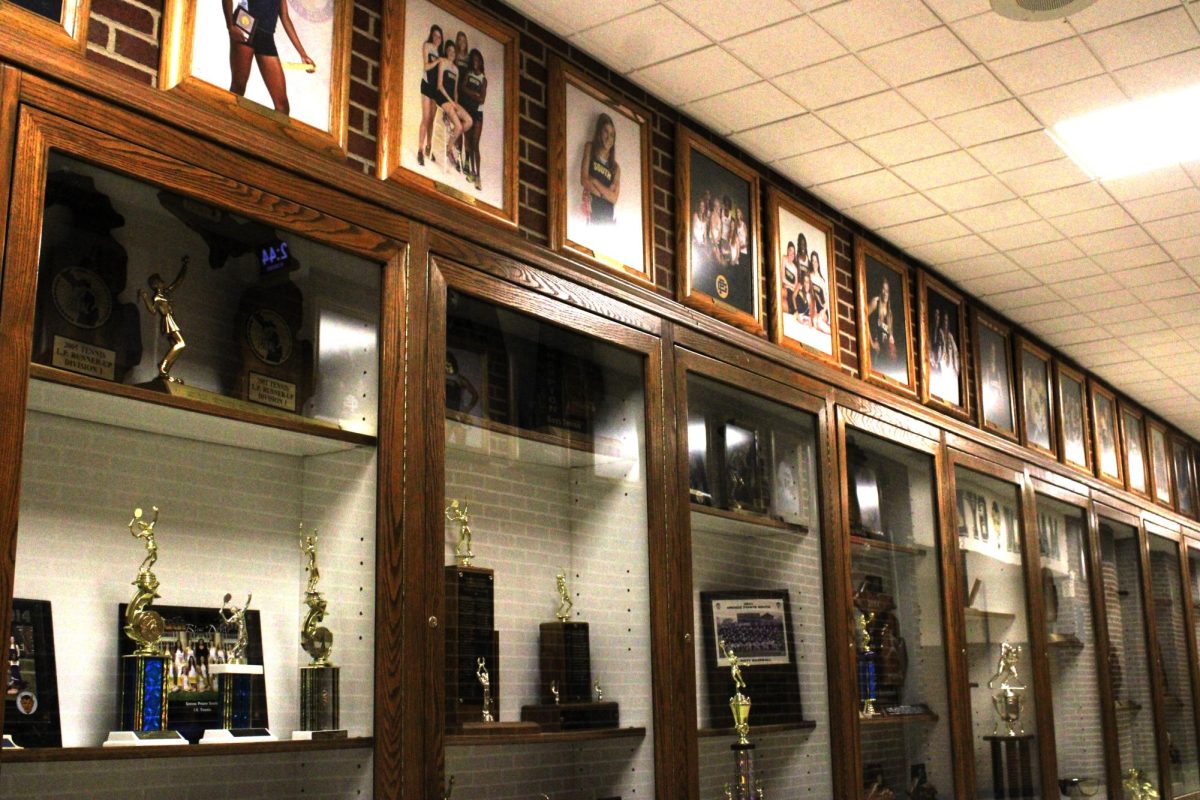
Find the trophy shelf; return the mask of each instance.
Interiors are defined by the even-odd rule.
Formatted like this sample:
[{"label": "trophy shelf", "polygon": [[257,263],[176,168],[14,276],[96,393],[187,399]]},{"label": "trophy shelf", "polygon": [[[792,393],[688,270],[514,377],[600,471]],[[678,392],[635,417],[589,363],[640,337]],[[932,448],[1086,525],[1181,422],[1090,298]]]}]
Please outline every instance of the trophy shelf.
[{"label": "trophy shelf", "polygon": [[1016,620],[1016,613],[992,611],[969,607],[965,607],[963,611],[965,619],[970,620],[998,621],[1010,623]]},{"label": "trophy shelf", "polygon": [[545,466],[572,468],[631,462],[637,459],[623,452],[619,441],[606,437],[595,437],[564,430],[542,431],[528,429],[474,416],[466,413],[447,409],[445,413],[446,421],[446,444],[448,448]]},{"label": "trophy shelf", "polygon": [[1070,649],[1082,650],[1086,644],[1073,634],[1068,634],[1064,635],[1058,634],[1050,634],[1048,640],[1048,646],[1055,648]]},{"label": "trophy shelf", "polygon": [[712,533],[726,535],[738,535],[753,536],[784,533],[803,534],[808,532],[808,527],[786,523],[781,520],[764,515],[712,507],[692,502],[690,506],[691,512],[691,529],[695,532]]},{"label": "trophy shelf", "polygon": [[921,713],[911,714],[878,714],[868,717],[860,714],[859,719],[860,725],[871,726],[882,726],[899,724],[910,721],[917,722],[938,722],[939,716],[931,711]]},{"label": "trophy shelf", "polygon": [[874,549],[904,555],[923,557],[932,548],[921,546],[905,545],[893,543],[885,540],[874,539],[858,535],[850,534],[850,541],[852,546],[866,550]]},{"label": "trophy shelf", "polygon": [[[816,729],[817,723],[813,720],[801,720],[797,722],[761,725],[755,725],[752,730],[756,738],[760,736],[795,731],[806,731]],[[698,728],[697,736],[701,738],[720,737],[733,737],[738,735],[733,727],[721,728],[706,728]]]},{"label": "trophy shelf", "polygon": [[370,749],[374,746],[374,736],[319,740],[286,740],[270,742],[202,744],[173,747],[84,747],[6,749],[0,750],[0,763],[32,763],[131,760],[150,758],[189,758],[339,750]]},{"label": "trophy shelf", "polygon": [[624,738],[644,738],[646,734],[646,727],[623,727],[619,728],[588,730],[536,732],[518,731],[511,734],[449,734],[445,736],[446,747],[465,746],[498,746],[584,742]]},{"label": "trophy shelf", "polygon": [[342,429],[332,424],[296,415],[240,407],[246,404],[224,406],[171,395],[131,385],[119,384],[75,374],[33,362],[30,367],[28,406],[30,410],[147,432],[218,444],[236,444],[244,448],[289,455],[308,456],[335,453],[361,446],[376,446],[376,437]]}]

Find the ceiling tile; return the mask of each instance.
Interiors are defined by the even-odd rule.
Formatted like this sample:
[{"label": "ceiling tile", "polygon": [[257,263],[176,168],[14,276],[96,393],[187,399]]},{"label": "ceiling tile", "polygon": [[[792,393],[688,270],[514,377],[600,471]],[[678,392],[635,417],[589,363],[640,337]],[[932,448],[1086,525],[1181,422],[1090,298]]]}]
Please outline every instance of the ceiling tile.
[{"label": "ceiling tile", "polygon": [[774,80],[775,84],[787,94],[810,109],[822,108],[874,93],[886,88],[886,84],[852,54],[837,59],[778,76]]},{"label": "ceiling tile", "polygon": [[756,154],[758,158],[769,163],[785,157],[796,155],[811,149],[824,147],[844,141],[840,136],[811,113],[773,123],[736,134],[731,137],[734,143]]},{"label": "ceiling tile", "polygon": [[1129,287],[1154,284],[1186,277],[1187,273],[1174,263],[1166,262],[1167,263],[1154,264],[1112,273],[1114,279],[1123,285]]},{"label": "ceiling tile", "polygon": [[1041,125],[1015,100],[1009,100],[940,119],[937,124],[964,148],[1038,129]]},{"label": "ceiling tile", "polygon": [[862,139],[857,142],[866,152],[886,166],[902,164],[952,151],[957,149],[955,143],[933,124],[926,122],[917,125]]},{"label": "ceiling tile", "polygon": [[986,60],[994,59],[1013,53],[1026,50],[1071,36],[1074,32],[1064,23],[1030,23],[1012,20],[994,13],[990,13],[955,22],[951,26],[980,57]]},{"label": "ceiling tile", "polygon": [[[770,78],[807,67],[845,55],[846,50],[808,17],[799,17],[725,42],[723,46],[733,55],[764,77]],[[804,46],[796,46],[799,41]]]},{"label": "ceiling tile", "polygon": [[1151,243],[1150,238],[1140,226],[1135,225],[1083,236],[1075,237],[1073,240],[1085,254],[1093,256],[1112,251],[1128,249]]},{"label": "ceiling tile", "polygon": [[1112,202],[1112,198],[1099,184],[1092,182],[1036,194],[1025,198],[1030,206],[1046,217],[1050,218],[1106,205]]},{"label": "ceiling tile", "polygon": [[1152,284],[1143,284],[1132,288],[1133,293],[1141,300],[1148,302],[1158,299],[1195,295],[1197,291],[1197,284],[1189,275]]},{"label": "ceiling tile", "polygon": [[986,0],[925,0],[926,4],[944,21],[949,22],[987,12],[991,12],[990,3]]},{"label": "ceiling tile", "polygon": [[848,142],[842,144],[781,160],[774,165],[786,175],[806,187],[881,169],[880,165],[856,146]]},{"label": "ceiling tile", "polygon": [[1168,10],[1135,19],[1085,34],[1083,38],[1108,69],[1115,70],[1200,46],[1200,33],[1182,7],[1176,7]]},{"label": "ceiling tile", "polygon": [[1068,322],[1073,327],[1061,332],[1046,332],[1042,328],[1049,323],[1054,323],[1058,320],[1041,321],[1031,324],[1031,328],[1040,335],[1051,345],[1058,348],[1063,348],[1068,345],[1088,341],[1096,341],[1108,338],[1112,335],[1099,326],[1091,324],[1091,320],[1082,315],[1075,314],[1059,318]]},{"label": "ceiling tile", "polygon": [[864,51],[859,54],[863,61],[894,86],[901,86],[948,72],[976,64],[977,60],[948,28],[941,26]]},{"label": "ceiling tile", "polygon": [[951,263],[941,265],[940,269],[953,280],[961,281],[969,279],[1010,272],[1019,269],[1018,265],[1005,255],[1000,253],[992,253],[987,255],[969,258]]},{"label": "ceiling tile", "polygon": [[905,97],[931,119],[946,116],[1006,99],[1011,96],[1007,89],[983,66],[976,66],[909,85],[900,90]]},{"label": "ceiling tile", "polygon": [[884,229],[878,233],[901,247],[908,247],[961,237],[970,233],[963,225],[947,215],[941,216]]},{"label": "ceiling tile", "polygon": [[653,5],[642,10],[597,26],[571,37],[570,41],[606,63],[621,65],[621,71],[627,72],[695,50],[711,44],[708,38],[661,5]]},{"label": "ceiling tile", "polygon": [[1129,201],[1123,205],[1131,215],[1140,222],[1146,222],[1192,212],[1200,211],[1200,189],[1190,188]]},{"label": "ceiling tile", "polygon": [[[1116,291],[1096,293],[1079,302],[1090,312],[1095,311],[1102,311],[1123,306],[1127,306],[1138,302],[1127,289],[1122,288]],[[1100,320],[1110,322],[1112,316],[1105,314],[1099,314]]]},{"label": "ceiling tile", "polygon": [[886,170],[878,170],[873,172],[827,183],[814,188],[813,191],[836,208],[846,208],[888,198],[910,193],[911,189],[899,179]]},{"label": "ceiling tile", "polygon": [[1096,255],[1093,259],[1096,263],[1109,272],[1115,272],[1167,261],[1169,257],[1162,247],[1155,244],[1149,244],[1128,249]]},{"label": "ceiling tile", "polygon": [[1190,315],[1194,320],[1196,312],[1194,296],[1177,296],[1175,297],[1165,298],[1147,301],[1147,305],[1156,313],[1164,316],[1171,314]]},{"label": "ceiling tile", "polygon": [[1144,227],[1152,236],[1160,242],[1166,242],[1195,235],[1200,225],[1200,211],[1146,223]]},{"label": "ceiling tile", "polygon": [[980,297],[991,294],[1021,289],[1029,284],[1032,280],[1031,276],[1023,270],[1018,269],[1008,272],[967,279],[960,281],[960,286],[967,292]]},{"label": "ceiling tile", "polygon": [[1103,0],[1069,16],[1069,22],[1076,31],[1084,32],[1110,26],[1114,24],[1155,12],[1178,4],[1178,0]]},{"label": "ceiling tile", "polygon": [[849,139],[854,140],[921,122],[923,117],[895,91],[888,91],[819,111],[819,115],[824,121]]},{"label": "ceiling tile", "polygon": [[1115,72],[1114,76],[1119,85],[1132,97],[1141,97],[1160,93],[1193,85],[1200,74],[1200,49],[1192,49]]},{"label": "ceiling tile", "polygon": [[1042,130],[1039,130],[972,147],[970,153],[987,168],[996,173],[1063,158],[1065,155],[1054,140]]},{"label": "ceiling tile", "polygon": [[1068,158],[1057,161],[1034,165],[1000,174],[998,177],[1020,196],[1026,196],[1064,187],[1085,183],[1091,179]]},{"label": "ceiling tile", "polygon": [[1084,253],[1069,240],[1060,239],[1008,251],[1011,258],[1023,267],[1051,282],[1057,274],[1058,279],[1065,279],[1065,274],[1060,271],[1058,264],[1079,259]]},{"label": "ceiling tile", "polygon": [[983,297],[1006,313],[1011,313],[1017,309],[1040,304],[1055,302],[1061,299],[1053,290],[1045,286],[1032,286],[1025,285],[1009,291],[991,294],[984,294]]},{"label": "ceiling tile", "polygon": [[975,207],[988,205],[1013,198],[1013,193],[992,175],[979,178],[935,189],[927,190],[926,194],[935,202],[948,211],[952,212]]},{"label": "ceiling tile", "polygon": [[720,135],[727,136],[751,126],[755,127],[790,118],[794,118],[803,113],[802,107],[771,84],[764,81],[696,101],[684,107],[683,111],[707,125]]},{"label": "ceiling tile", "polygon": [[930,264],[935,266],[971,258],[995,252],[994,248],[981,238],[975,235],[971,235],[922,245],[911,248],[911,253],[918,258]]},{"label": "ceiling tile", "polygon": [[827,31],[852,50],[857,51],[928,29],[940,24],[938,18],[919,0],[849,0],[843,3],[813,12],[811,16]]},{"label": "ceiling tile", "polygon": [[1015,95],[1023,95],[1096,75],[1103,72],[1104,68],[1079,38],[1069,38],[1047,45],[992,61],[989,65],[998,77]]},{"label": "ceiling tile", "polygon": [[777,23],[789,18],[799,16],[800,10],[788,0],[667,0],[667,6],[715,41],[720,41]]},{"label": "ceiling tile", "polygon": [[1120,206],[1114,204],[1056,217],[1052,221],[1053,226],[1068,237],[1079,236],[1131,225],[1135,222]]},{"label": "ceiling tile", "polygon": [[509,4],[529,17],[564,36],[568,36],[572,34],[653,5],[656,0],[611,0],[611,2],[597,3],[592,0],[512,0]]},{"label": "ceiling tile", "polygon": [[941,209],[919,194],[911,194],[847,209],[844,214],[869,228],[878,229],[936,216],[942,213]]},{"label": "ceiling tile", "polygon": [[[713,46],[697,51],[630,73],[630,79],[642,85],[674,105],[681,105],[697,99],[755,83],[759,77],[718,46]],[[696,75],[705,75],[705,81],[696,81]]]},{"label": "ceiling tile", "polygon": [[1076,258],[1071,260],[1035,268],[1031,267],[1030,271],[1046,282],[1058,281],[1093,275],[1102,275],[1104,271],[1089,258]]},{"label": "ceiling tile", "polygon": [[1052,290],[1064,299],[1073,299],[1083,297],[1098,292],[1114,291],[1122,288],[1120,284],[1107,275],[1100,275],[1068,280],[1052,284]]},{"label": "ceiling tile", "polygon": [[1054,301],[1012,309],[1008,315],[1017,323],[1028,325],[1043,320],[1057,317],[1065,313],[1070,313],[1074,307],[1066,301],[1059,299]]},{"label": "ceiling tile", "polygon": [[1181,239],[1165,243],[1163,247],[1170,255],[1173,259],[1180,260],[1200,256],[1200,236],[1194,236],[1185,239]]},{"label": "ceiling tile", "polygon": [[1026,106],[1048,127],[1052,127],[1059,122],[1091,111],[1121,103],[1127,99],[1125,95],[1109,75],[1104,74],[1027,95],[1022,98]]},{"label": "ceiling tile", "polygon": [[983,232],[1033,221],[1038,219],[1038,214],[1021,200],[1010,200],[1008,201],[957,212],[954,217],[974,231]]},{"label": "ceiling tile", "polygon": [[895,167],[893,171],[916,189],[924,190],[986,175],[987,171],[966,152],[961,150]]},{"label": "ceiling tile", "polygon": [[981,235],[1001,251],[1006,251],[1058,240],[1063,237],[1054,228],[1044,221],[1033,222],[987,232]]},{"label": "ceiling tile", "polygon": [[1172,166],[1151,172],[1119,179],[1104,181],[1103,185],[1117,200],[1122,202],[1148,196],[1160,194],[1186,188],[1190,188],[1194,185],[1186,172],[1178,166]]}]

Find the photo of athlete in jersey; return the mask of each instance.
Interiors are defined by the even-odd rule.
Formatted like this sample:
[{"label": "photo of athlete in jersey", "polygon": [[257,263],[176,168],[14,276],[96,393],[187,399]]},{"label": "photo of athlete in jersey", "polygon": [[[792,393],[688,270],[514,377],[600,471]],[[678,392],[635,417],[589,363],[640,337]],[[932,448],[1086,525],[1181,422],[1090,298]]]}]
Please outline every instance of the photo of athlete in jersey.
[{"label": "photo of athlete in jersey", "polygon": [[[310,72],[315,72],[317,65],[304,49],[290,16],[288,0],[237,0],[221,0],[230,42],[229,60],[231,76],[230,91],[238,96],[245,96],[253,64],[257,64],[261,78],[266,86],[275,110],[286,115],[291,113],[284,70],[275,41],[276,27],[281,26]],[[241,19],[237,19],[236,12],[241,12]]]}]

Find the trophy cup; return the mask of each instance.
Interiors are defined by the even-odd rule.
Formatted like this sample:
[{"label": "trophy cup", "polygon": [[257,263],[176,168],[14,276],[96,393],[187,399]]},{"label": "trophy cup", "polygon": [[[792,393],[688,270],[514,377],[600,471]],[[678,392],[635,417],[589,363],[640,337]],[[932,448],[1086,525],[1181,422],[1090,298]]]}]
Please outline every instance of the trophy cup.
[{"label": "trophy cup", "polygon": [[858,669],[858,683],[859,695],[862,706],[860,716],[864,718],[874,717],[878,712],[875,706],[877,693],[875,653],[872,649],[870,627],[877,614],[855,609],[857,623],[858,655],[857,663]]},{"label": "trophy cup", "polygon": [[[1024,733],[1020,725],[1022,694],[1027,687],[1020,685],[1016,667],[1021,653],[1021,646],[1002,642],[996,671],[987,684],[988,689],[999,689],[992,697],[993,707],[999,719],[992,734],[983,738],[991,743],[994,792],[997,797],[1011,796],[1022,797],[1032,796],[1034,790],[1030,744],[1034,737]],[[1004,734],[998,733],[1001,721],[1005,726]]]},{"label": "trophy cup", "polygon": [[146,523],[141,508],[136,508],[128,525],[131,534],[145,545],[146,555],[133,582],[135,593],[125,612],[123,633],[138,645],[133,654],[123,657],[121,669],[120,716],[121,730],[110,732],[104,746],[183,744],[188,742],[176,731],[168,730],[167,681],[168,657],[162,654],[158,644],[163,632],[163,621],[158,612],[148,609],[153,600],[159,598],[159,583],[152,569],[157,560],[158,550],[155,535],[159,509],[152,506],[152,518]]},{"label": "trophy cup", "polygon": [[542,623],[539,627],[539,662],[542,688],[540,702],[522,707],[521,719],[536,723],[546,730],[587,730],[619,727],[619,705],[614,701],[593,700],[593,685],[590,666],[589,626],[587,622],[570,620],[573,605],[568,588],[565,571],[556,575],[557,608],[555,614],[557,621]]},{"label": "trophy cup", "polygon": [[325,627],[320,625],[327,611],[327,603],[322,593],[316,590],[320,577],[317,561],[318,531],[306,536],[300,523],[301,551],[306,558],[307,585],[305,591],[305,603],[308,608],[301,626],[301,646],[311,659],[310,663],[300,668],[301,708],[301,729],[293,732],[292,738],[306,740],[344,738],[348,735],[346,730],[339,728],[340,695],[339,690],[340,668],[330,662],[334,635]]},{"label": "trophy cup", "polygon": [[763,800],[763,790],[760,782],[755,779],[753,752],[756,746],[747,738],[750,728],[748,720],[751,708],[751,700],[743,691],[746,687],[742,674],[742,662],[735,652],[727,646],[722,638],[719,643],[721,655],[728,663],[735,691],[729,702],[737,740],[730,746],[734,754],[735,778],[732,788],[728,783],[725,789],[726,797],[732,800]]},{"label": "trophy cup", "polygon": [[222,728],[206,730],[201,740],[201,744],[264,741],[277,741],[268,728],[251,726],[255,709],[265,703],[264,666],[246,663],[246,650],[248,643],[246,616],[253,595],[248,595],[243,607],[231,606],[232,595],[226,592],[219,614],[226,627],[233,627],[236,631],[236,640],[230,649],[227,663],[212,665],[210,673],[217,676]]}]

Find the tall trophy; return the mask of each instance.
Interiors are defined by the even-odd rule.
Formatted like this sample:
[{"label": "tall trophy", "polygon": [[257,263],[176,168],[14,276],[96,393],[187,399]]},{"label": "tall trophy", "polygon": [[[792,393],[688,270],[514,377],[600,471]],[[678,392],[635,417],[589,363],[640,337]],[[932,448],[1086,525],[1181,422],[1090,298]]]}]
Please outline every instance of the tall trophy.
[{"label": "tall trophy", "polygon": [[877,698],[877,683],[875,653],[872,649],[870,627],[876,616],[874,612],[865,612],[859,609],[855,609],[857,624],[856,637],[858,641],[858,654],[857,663],[859,698],[861,703],[860,716],[866,718],[874,717],[878,712],[875,705]]},{"label": "tall trophy", "polygon": [[307,608],[301,627],[301,646],[311,659],[310,663],[300,668],[301,709],[301,729],[293,733],[292,739],[321,739],[346,738],[347,731],[339,728],[339,686],[340,668],[331,663],[333,636],[329,629],[320,625],[326,615],[327,603],[322,593],[315,589],[320,578],[317,562],[318,532],[314,530],[310,535],[305,536],[302,523],[300,527],[301,551],[306,558],[306,570],[308,577],[305,592],[305,604]]},{"label": "tall trophy", "polygon": [[163,632],[163,621],[160,615],[149,607],[158,595],[159,582],[152,569],[159,555],[154,530],[160,513],[158,507],[153,507],[150,522],[143,520],[143,509],[136,508],[128,525],[131,534],[145,545],[146,554],[134,581],[135,593],[125,612],[123,631],[137,646],[133,654],[122,657],[121,669],[120,716],[121,730],[110,732],[104,746],[183,744],[188,742],[176,731],[168,730],[167,680],[169,660],[157,644]]},{"label": "tall trophy", "polygon": [[231,604],[232,595],[226,592],[219,613],[226,628],[236,630],[236,639],[230,648],[227,662],[211,666],[210,673],[217,676],[222,728],[206,730],[200,744],[233,742],[276,741],[275,737],[268,728],[251,726],[257,715],[255,711],[265,705],[264,669],[262,665],[247,663],[248,634],[246,617],[253,595],[248,595],[244,605],[240,607]]},{"label": "tall trophy", "polygon": [[[987,688],[999,690],[991,697],[998,720],[992,735],[982,737],[991,743],[994,792],[996,797],[1033,797],[1034,789],[1031,749],[1033,735],[1024,733],[1019,721],[1022,709],[1022,694],[1027,688],[1020,683],[1016,668],[1022,651],[1021,646],[1002,642],[996,671],[987,684]],[[999,733],[1000,723],[1004,724],[1006,731]]]},{"label": "tall trophy", "polygon": [[755,778],[753,753],[755,746],[748,738],[750,728],[748,720],[751,708],[751,699],[742,691],[747,687],[742,674],[742,661],[732,649],[728,648],[725,641],[721,638],[719,645],[721,655],[728,663],[735,691],[729,702],[737,740],[730,746],[734,754],[735,776],[733,784],[726,784],[725,793],[728,800],[763,800],[763,790],[760,782]]}]

